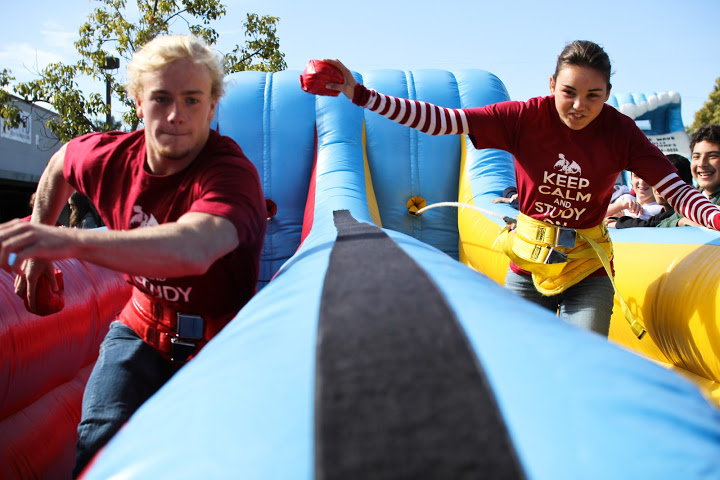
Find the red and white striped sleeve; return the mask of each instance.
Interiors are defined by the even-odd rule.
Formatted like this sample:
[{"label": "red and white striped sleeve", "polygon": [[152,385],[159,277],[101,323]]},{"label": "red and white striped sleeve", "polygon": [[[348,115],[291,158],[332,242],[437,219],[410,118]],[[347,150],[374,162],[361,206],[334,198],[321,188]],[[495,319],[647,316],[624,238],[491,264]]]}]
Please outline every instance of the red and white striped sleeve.
[{"label": "red and white striped sleeve", "polygon": [[469,134],[468,120],[465,112],[460,109],[449,109],[424,102],[399,98],[385,95],[369,89],[358,83],[355,88],[354,95],[352,101],[357,105],[368,109],[402,125],[433,135],[458,134]]},{"label": "red and white striped sleeve", "polygon": [[676,211],[680,213],[684,216],[697,223],[715,230],[720,230],[720,208],[711,202],[697,190],[689,185],[680,178],[676,173],[672,173],[660,181],[655,187]]}]

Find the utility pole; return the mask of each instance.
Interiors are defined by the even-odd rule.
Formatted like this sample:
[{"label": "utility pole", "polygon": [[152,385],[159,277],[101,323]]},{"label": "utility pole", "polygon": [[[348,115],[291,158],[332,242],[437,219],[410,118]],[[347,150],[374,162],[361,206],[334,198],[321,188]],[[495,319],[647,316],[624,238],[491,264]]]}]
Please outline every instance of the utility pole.
[{"label": "utility pole", "polygon": [[[111,112],[111,99],[112,87],[110,78],[106,76],[106,102],[108,109],[106,116],[106,130],[110,130],[111,128],[112,117]],[[105,62],[101,69],[106,70],[114,70],[119,69],[119,59],[115,57],[109,56],[105,56]]]}]

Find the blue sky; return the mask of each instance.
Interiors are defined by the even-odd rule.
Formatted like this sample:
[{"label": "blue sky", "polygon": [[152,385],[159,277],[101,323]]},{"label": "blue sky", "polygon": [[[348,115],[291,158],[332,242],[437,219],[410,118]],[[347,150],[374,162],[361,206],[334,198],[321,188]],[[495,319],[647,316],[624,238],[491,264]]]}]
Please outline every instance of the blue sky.
[{"label": "blue sky", "polygon": [[[241,40],[245,12],[280,16],[278,32],[289,70],[301,70],[310,58],[339,58],[351,69],[360,72],[383,68],[412,69],[430,68],[447,69],[480,68],[495,73],[505,84],[512,99],[523,100],[548,93],[548,78],[553,72],[556,57],[566,43],[575,39],[590,39],[604,46],[613,63],[613,92],[618,93],[677,91],[682,96],[684,124],[691,125],[696,111],[702,107],[720,74],[720,28],[715,24],[720,16],[720,1],[714,0],[609,0],[593,2],[569,1],[542,2],[535,0],[464,0],[444,1],[373,0],[346,2],[323,0],[224,0],[229,14],[213,25],[220,34],[219,51],[228,51]],[[0,30],[0,68],[10,68],[18,80],[29,80],[37,70],[52,61],[72,62],[76,57],[72,43],[77,37],[77,29],[99,2],[86,0],[32,0],[28,2],[3,2],[3,26]],[[104,93],[103,85],[88,84],[87,88]]]}]

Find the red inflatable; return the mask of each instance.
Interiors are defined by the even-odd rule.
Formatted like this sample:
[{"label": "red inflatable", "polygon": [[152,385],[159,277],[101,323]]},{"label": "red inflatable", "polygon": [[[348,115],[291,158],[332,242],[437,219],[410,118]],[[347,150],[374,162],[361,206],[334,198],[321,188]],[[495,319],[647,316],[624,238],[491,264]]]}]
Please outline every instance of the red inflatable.
[{"label": "red inflatable", "polygon": [[57,313],[41,316],[28,312],[21,299],[14,291],[14,275],[0,269],[0,385],[0,479],[55,478],[69,479],[74,462],[74,454],[83,390],[98,354],[99,345],[107,331],[110,323],[129,298],[130,288],[119,273],[73,259],[56,262],[64,284],[64,308]]}]

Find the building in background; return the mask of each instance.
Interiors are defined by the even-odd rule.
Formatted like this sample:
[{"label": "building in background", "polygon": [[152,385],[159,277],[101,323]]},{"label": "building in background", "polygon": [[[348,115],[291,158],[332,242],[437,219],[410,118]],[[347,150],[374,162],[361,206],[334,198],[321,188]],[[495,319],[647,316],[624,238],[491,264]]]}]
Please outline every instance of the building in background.
[{"label": "building in background", "polygon": [[[19,106],[27,120],[25,126],[5,131],[4,126],[4,121],[0,118],[0,222],[4,222],[14,218],[23,217],[29,214],[29,200],[31,195],[36,189],[41,175],[51,157],[63,144],[46,128],[46,124],[49,119],[58,117],[58,115],[49,110],[25,102],[14,96],[14,103]],[[61,222],[67,214],[65,210],[61,216]],[[66,218],[63,223],[68,223]]]}]

